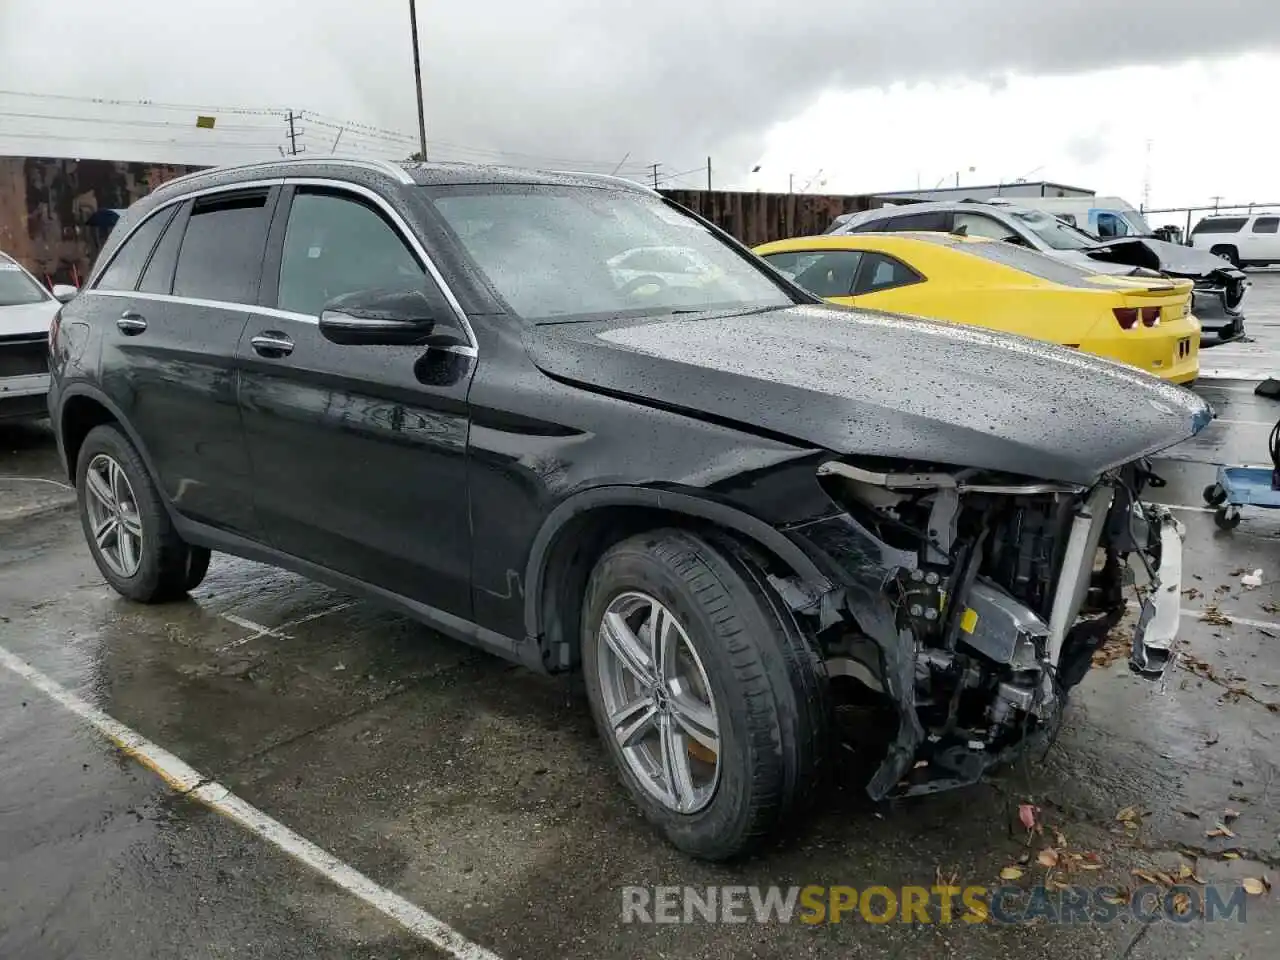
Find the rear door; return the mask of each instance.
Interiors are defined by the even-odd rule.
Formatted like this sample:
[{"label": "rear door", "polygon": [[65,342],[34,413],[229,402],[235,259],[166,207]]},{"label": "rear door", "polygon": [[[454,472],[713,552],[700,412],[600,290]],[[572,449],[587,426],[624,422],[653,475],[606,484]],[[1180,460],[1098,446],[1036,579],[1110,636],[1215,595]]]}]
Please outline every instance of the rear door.
[{"label": "rear door", "polygon": [[255,502],[271,544],[280,551],[470,620],[470,527],[466,469],[468,422],[466,397],[475,363],[473,348],[449,354],[421,347],[338,345],[321,336],[317,319],[328,300],[363,289],[433,283],[425,269],[425,254],[389,205],[373,193],[353,185],[309,183],[289,188],[273,229],[261,306],[254,313],[240,345],[241,398],[247,441],[257,480]]},{"label": "rear door", "polygon": [[253,539],[261,534],[252,507],[252,478],[236,401],[235,352],[257,294],[268,226],[279,188],[264,187],[229,189],[194,198],[155,213],[125,244],[93,292],[108,315],[100,318],[103,331],[102,384],[136,430],[156,470],[162,488],[179,513],[194,521]]},{"label": "rear door", "polygon": [[1249,230],[1247,242],[1241,244],[1241,259],[1249,261],[1280,262],[1280,216],[1263,215],[1255,218]]}]

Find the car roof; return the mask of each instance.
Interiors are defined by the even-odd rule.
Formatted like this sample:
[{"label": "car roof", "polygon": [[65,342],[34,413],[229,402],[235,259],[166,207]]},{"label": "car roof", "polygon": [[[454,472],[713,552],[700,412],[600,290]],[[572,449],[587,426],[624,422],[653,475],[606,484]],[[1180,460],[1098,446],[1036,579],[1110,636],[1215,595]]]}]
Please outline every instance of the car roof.
[{"label": "car roof", "polygon": [[946,200],[894,205],[872,209],[850,215],[838,224],[841,229],[895,216],[935,212],[979,211],[995,215],[999,215],[1014,210],[1028,210],[1033,209],[1014,203],[992,204],[975,200]]}]

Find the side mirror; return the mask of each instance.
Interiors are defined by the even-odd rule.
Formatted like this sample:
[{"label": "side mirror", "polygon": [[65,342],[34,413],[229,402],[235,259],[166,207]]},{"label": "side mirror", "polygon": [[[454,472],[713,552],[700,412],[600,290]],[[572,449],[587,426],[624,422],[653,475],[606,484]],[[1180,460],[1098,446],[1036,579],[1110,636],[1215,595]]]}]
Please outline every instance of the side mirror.
[{"label": "side mirror", "polygon": [[66,303],[72,300],[78,293],[77,287],[67,284],[54,284],[51,290],[52,296],[61,303]]},{"label": "side mirror", "polygon": [[416,287],[409,289],[378,289],[357,291],[334,299],[325,305],[319,317],[319,328],[322,335],[331,342],[347,345],[424,345],[435,339],[434,334],[443,332],[451,315],[448,305],[441,299],[425,289]]}]

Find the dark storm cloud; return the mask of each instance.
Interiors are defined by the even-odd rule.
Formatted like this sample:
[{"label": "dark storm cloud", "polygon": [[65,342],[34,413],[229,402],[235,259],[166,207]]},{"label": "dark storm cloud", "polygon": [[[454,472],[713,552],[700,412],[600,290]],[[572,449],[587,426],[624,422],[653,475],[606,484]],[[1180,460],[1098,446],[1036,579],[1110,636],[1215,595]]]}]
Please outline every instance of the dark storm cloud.
[{"label": "dark storm cloud", "polygon": [[[774,0],[648,0],[644,3],[572,0],[519,3],[509,0],[419,0],[429,132],[444,154],[465,155],[451,144],[554,158],[630,158],[631,164],[662,160],[667,168],[696,164],[709,152],[747,164],[771,123],[793,116],[823,90],[923,81],[997,81],[1003,73],[1067,74],[1108,67],[1219,57],[1280,47],[1280,5],[1273,0],[1238,0],[1233,6],[1160,0],[1037,2],[1005,0],[813,0],[792,4]],[[342,114],[412,132],[415,127],[405,2],[352,4],[335,0],[180,0],[165,7],[136,0],[63,0],[2,0],[0,16],[0,89],[40,89],[164,100],[281,105]],[[1160,107],[1159,91],[1119,90],[1111,103],[1079,103],[1081,113]]]}]

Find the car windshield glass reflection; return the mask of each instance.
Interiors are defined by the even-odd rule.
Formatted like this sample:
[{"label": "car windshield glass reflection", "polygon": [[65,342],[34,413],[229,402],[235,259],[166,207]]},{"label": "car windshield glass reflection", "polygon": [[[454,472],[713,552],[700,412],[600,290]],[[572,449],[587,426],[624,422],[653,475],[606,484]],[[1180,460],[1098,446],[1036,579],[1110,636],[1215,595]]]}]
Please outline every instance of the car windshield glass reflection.
[{"label": "car windshield glass reflection", "polygon": [[40,286],[17,267],[0,263],[0,307],[25,305],[42,302],[48,298]]},{"label": "car windshield glass reflection", "polygon": [[1025,210],[1008,211],[1027,228],[1031,230],[1051,248],[1062,250],[1083,249],[1096,246],[1098,241],[1081,231],[1056,218],[1037,211]]},{"label": "car windshield glass reflection", "polygon": [[795,301],[761,268],[726,245],[702,224],[654,197],[612,190],[538,185],[477,185],[435,188],[432,199],[437,209],[491,285],[521,317],[536,322],[595,319],[603,315],[638,315],[783,306]]}]

